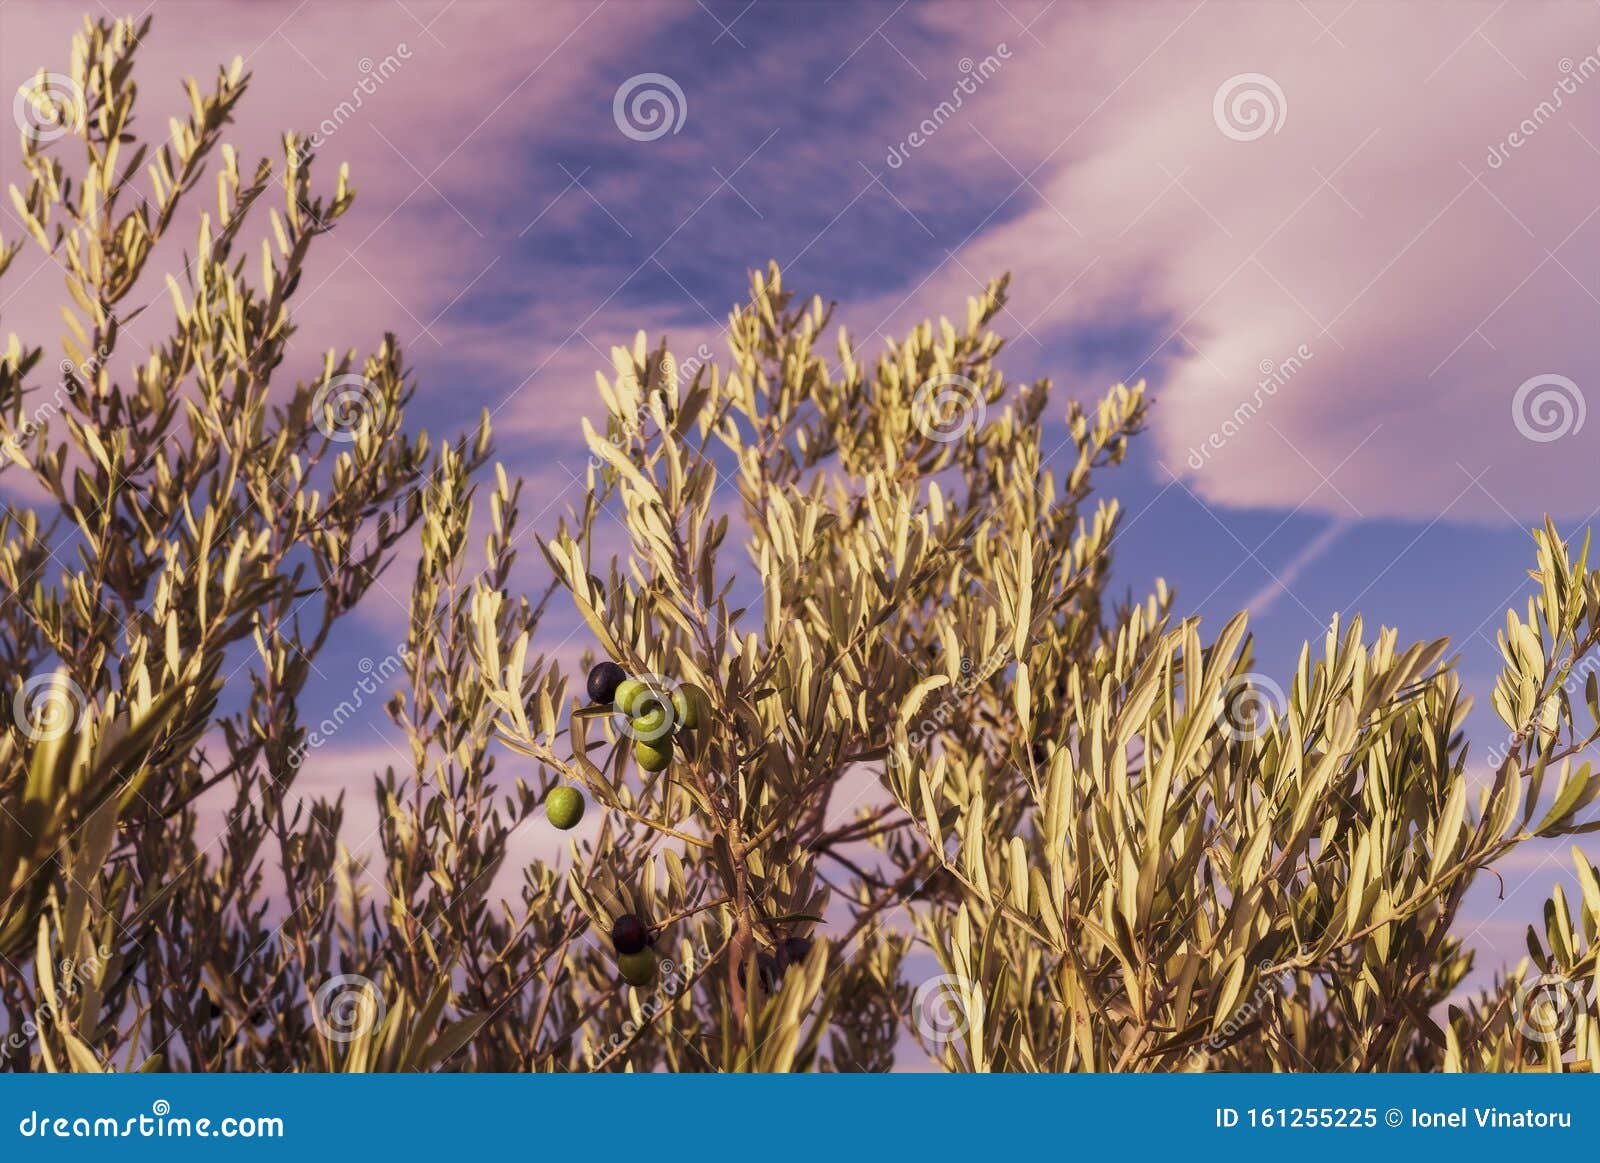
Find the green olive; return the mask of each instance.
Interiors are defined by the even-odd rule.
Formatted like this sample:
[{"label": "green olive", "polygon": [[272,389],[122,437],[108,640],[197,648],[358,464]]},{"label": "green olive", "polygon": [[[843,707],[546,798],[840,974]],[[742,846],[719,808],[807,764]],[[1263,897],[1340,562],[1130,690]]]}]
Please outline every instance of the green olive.
[{"label": "green olive", "polygon": [[667,706],[653,697],[647,697],[636,703],[639,713],[634,716],[631,722],[632,733],[636,739],[653,742],[667,735],[673,727],[674,717]]},{"label": "green olive", "polygon": [[637,987],[649,985],[655,977],[657,962],[655,953],[650,948],[644,948],[638,952],[619,956],[617,962],[623,980],[629,984]]},{"label": "green olive", "polygon": [[652,741],[636,740],[634,747],[634,756],[640,768],[645,771],[653,773],[660,772],[668,766],[673,756],[673,744],[670,735]]},{"label": "green olive", "polygon": [[696,730],[704,720],[703,708],[709,708],[709,701],[704,691],[693,684],[681,684],[672,693],[672,701],[679,725],[687,730]]},{"label": "green olive", "polygon": [[585,811],[585,800],[581,793],[575,788],[568,786],[558,786],[550,792],[546,800],[545,807],[547,818],[552,825],[561,830],[569,830],[579,823]]},{"label": "green olive", "polygon": [[630,717],[634,716],[636,702],[649,691],[648,685],[634,678],[626,678],[617,685],[614,695],[614,705],[617,710]]}]

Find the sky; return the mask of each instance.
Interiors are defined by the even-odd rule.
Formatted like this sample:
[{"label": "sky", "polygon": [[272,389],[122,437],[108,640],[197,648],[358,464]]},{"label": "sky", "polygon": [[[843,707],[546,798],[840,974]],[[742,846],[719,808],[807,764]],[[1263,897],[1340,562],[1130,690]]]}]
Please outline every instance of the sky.
[{"label": "sky", "polygon": [[[1600,419],[1584,423],[1600,370],[1600,9],[1588,0],[1513,3],[968,0],[958,3],[582,0],[572,3],[262,3],[158,1],[139,67],[146,129],[184,108],[175,76],[202,76],[239,54],[255,78],[232,135],[246,158],[271,153],[283,128],[321,132],[323,157],[349,163],[358,205],[315,255],[296,312],[301,356],[399,335],[419,378],[418,419],[436,433],[460,431],[491,412],[501,455],[552,519],[583,485],[579,416],[599,414],[593,376],[641,327],[686,358],[719,338],[752,268],[777,258],[789,286],[825,296],[868,354],[924,317],[959,317],[989,277],[1012,272],[1004,370],[1017,381],[1048,374],[1063,394],[1089,403],[1113,383],[1146,380],[1155,398],[1150,429],[1101,487],[1124,503],[1115,581],[1138,596],[1161,577],[1212,627],[1249,607],[1262,669],[1283,676],[1336,612],[1399,628],[1405,640],[1454,639],[1481,752],[1505,736],[1486,704],[1500,661],[1494,633],[1530,590],[1531,530],[1547,514],[1579,534],[1600,512]],[[1523,927],[1569,863],[1565,845],[1521,853],[1505,866],[1506,900],[1487,887],[1468,904],[1471,942],[1515,959]],[[0,2],[0,79],[14,87],[40,67],[63,69],[78,6]],[[376,596],[338,655],[319,661],[318,688],[336,703],[403,632],[404,595]],[[0,288],[0,333],[55,337],[59,275],[27,251]],[[308,778],[362,792],[373,767],[399,760],[374,724],[313,755]],[[577,655],[577,621],[564,613],[562,649]]]}]

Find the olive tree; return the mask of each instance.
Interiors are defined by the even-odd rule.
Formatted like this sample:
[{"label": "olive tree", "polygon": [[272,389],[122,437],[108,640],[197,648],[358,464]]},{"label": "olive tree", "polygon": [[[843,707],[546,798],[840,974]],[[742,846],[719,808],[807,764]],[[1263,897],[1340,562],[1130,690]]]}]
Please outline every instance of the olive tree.
[{"label": "olive tree", "polygon": [[[133,58],[149,24],[86,20],[66,72],[35,81],[0,273],[30,244],[48,254],[66,283],[60,362],[13,335],[0,362],[0,697],[0,979],[8,1069],[887,1070],[916,1042],[949,1070],[1572,1069],[1594,1061],[1600,876],[1578,852],[1579,902],[1555,892],[1523,963],[1474,996],[1459,990],[1471,962],[1456,924],[1469,885],[1519,843],[1592,831],[1600,782],[1578,758],[1600,729],[1593,659],[1600,580],[1548,524],[1536,533],[1540,598],[1507,619],[1495,705],[1511,734],[1489,782],[1475,787],[1462,727],[1468,706],[1443,642],[1414,645],[1337,622],[1281,684],[1256,670],[1243,615],[1210,633],[1161,585],[1140,601],[1109,590],[1120,508],[1093,488],[1143,427],[1145,388],[1118,386],[1088,408],[1002,374],[1003,279],[968,304],[964,320],[925,323],[873,358],[769,267],[727,319],[725,360],[677,362],[665,341],[617,347],[597,389],[605,420],[585,427],[588,487],[550,528],[528,528],[521,480],[496,461],[488,418],[440,441],[407,420],[417,385],[393,337],[368,354],[329,352],[298,378],[294,312],[309,249],[348,212],[355,194],[296,134],[250,169],[224,139],[249,79],[234,61],[163,137],[140,135]],[[331,711],[307,693],[318,660],[340,666],[343,626],[405,549],[411,566],[404,640],[356,684],[353,701],[383,700],[398,761],[332,798],[306,784]],[[380,824],[368,843],[348,824],[346,794],[371,795]],[[568,674],[555,610],[581,625],[586,655]],[[181,245],[188,261],[169,274],[151,259]]]}]

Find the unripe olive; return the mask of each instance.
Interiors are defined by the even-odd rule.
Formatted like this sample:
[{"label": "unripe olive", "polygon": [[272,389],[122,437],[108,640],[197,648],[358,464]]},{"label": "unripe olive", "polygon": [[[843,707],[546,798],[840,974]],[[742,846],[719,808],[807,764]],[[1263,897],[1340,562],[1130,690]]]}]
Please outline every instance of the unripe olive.
[{"label": "unripe olive", "polygon": [[708,705],[707,696],[700,688],[692,684],[681,684],[672,692],[671,699],[680,726],[689,730],[696,730],[703,720],[702,709]]},{"label": "unripe olive", "polygon": [[638,916],[633,914],[624,914],[616,919],[611,930],[611,940],[618,954],[625,955],[636,954],[645,949],[651,940],[648,928]]},{"label": "unripe olive", "polygon": [[646,683],[634,678],[624,678],[614,690],[614,705],[617,710],[631,717],[635,714],[635,708],[639,699],[650,691]]},{"label": "unripe olive", "polygon": [[563,785],[555,788],[550,792],[546,800],[545,807],[547,818],[552,825],[561,830],[569,830],[579,823],[585,811],[585,801],[581,793],[575,788]]},{"label": "unripe olive", "polygon": [[615,698],[618,688],[627,678],[626,672],[614,662],[604,661],[594,666],[589,673],[587,680],[587,692],[592,703],[599,704],[611,704]]},{"label": "unripe olive", "polygon": [[646,696],[636,701],[637,714],[632,718],[631,731],[635,738],[646,741],[655,741],[668,734],[674,725],[674,717],[670,709],[660,701],[651,696]]},{"label": "unripe olive", "polygon": [[633,953],[620,955],[616,961],[623,980],[636,987],[649,985],[655,977],[657,961],[655,953],[647,948]]},{"label": "unripe olive", "polygon": [[668,766],[673,756],[673,743],[670,735],[651,741],[640,739],[634,743],[634,756],[641,770],[653,773],[660,772]]}]

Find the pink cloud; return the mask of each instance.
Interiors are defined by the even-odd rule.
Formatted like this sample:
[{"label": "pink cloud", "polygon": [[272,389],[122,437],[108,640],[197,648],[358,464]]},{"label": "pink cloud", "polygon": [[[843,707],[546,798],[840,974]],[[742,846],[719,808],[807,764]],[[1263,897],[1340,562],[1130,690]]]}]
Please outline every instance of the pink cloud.
[{"label": "pink cloud", "polygon": [[[280,134],[289,127],[322,135],[318,188],[330,188],[341,161],[349,164],[357,206],[314,251],[294,312],[303,373],[314,372],[323,349],[373,345],[391,328],[419,359],[472,341],[475,326],[453,307],[502,256],[504,241],[487,220],[488,207],[515,190],[521,159],[507,145],[541,124],[541,114],[584,85],[599,56],[648,33],[664,11],[606,4],[547,3],[529,20],[526,6],[510,3],[275,6],[235,3],[195,20],[181,6],[156,6],[154,27],[138,55],[141,130],[155,135],[188,105],[176,79],[193,75],[207,89],[217,67],[240,55],[254,80],[225,139],[239,147],[242,170],[264,155],[281,168]],[[0,79],[14,87],[41,66],[62,71],[81,15],[69,6],[12,3],[0,15]],[[46,269],[34,278],[14,267],[0,296],[6,327],[36,343],[61,333],[54,300],[65,297]],[[166,293],[159,277],[193,242],[189,223],[151,263],[156,275],[139,301],[153,304],[142,335],[152,339],[165,323]],[[17,180],[15,143],[8,131],[2,153],[8,180]],[[7,238],[21,233],[7,199],[0,220]],[[207,207],[210,187],[202,185],[191,205]]]},{"label": "pink cloud", "polygon": [[[1600,366],[1587,341],[1600,314],[1600,284],[1591,276],[1600,247],[1594,190],[1600,177],[1600,41],[1589,5],[1310,7],[1202,4],[1018,10],[1010,60],[903,171],[900,185],[920,191],[917,165],[984,164],[1016,184],[1020,214],[982,229],[894,312],[896,324],[957,304],[981,276],[1014,271],[1013,317],[1041,337],[1098,322],[1108,303],[1130,303],[1163,325],[1160,342],[1129,362],[1126,377],[1149,376],[1162,387],[1153,425],[1158,459],[1208,502],[1362,516],[1503,520],[1550,512],[1580,518],[1592,510],[1600,422],[1542,441],[1563,420],[1556,396],[1512,413],[1518,386],[1540,374],[1567,376],[1587,399],[1600,400]],[[1263,74],[1271,83],[1233,82],[1257,93],[1264,122],[1231,124],[1226,134],[1213,115],[1217,93],[1243,74]],[[978,52],[998,31],[964,32],[957,9],[939,9],[932,17]],[[1539,125],[1491,165],[1488,151],[1532,117]],[[1267,388],[1262,368],[1301,364]]]}]

